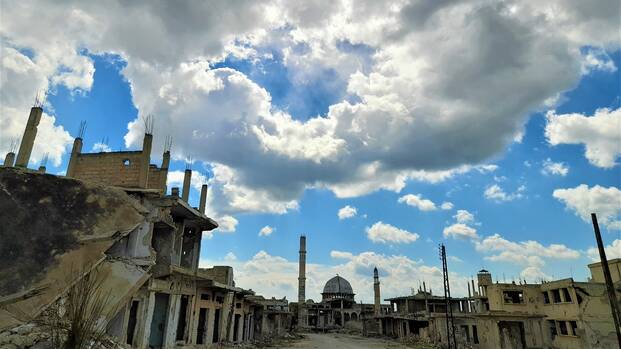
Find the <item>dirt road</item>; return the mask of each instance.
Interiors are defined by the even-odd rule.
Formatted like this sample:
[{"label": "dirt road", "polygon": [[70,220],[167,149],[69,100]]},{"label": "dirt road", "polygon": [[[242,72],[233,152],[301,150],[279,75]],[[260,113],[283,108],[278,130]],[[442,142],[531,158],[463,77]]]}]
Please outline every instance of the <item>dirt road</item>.
[{"label": "dirt road", "polygon": [[290,345],[285,347],[276,347],[280,349],[382,349],[386,348],[393,349],[409,348],[393,341],[371,338],[367,338],[342,334],[321,334],[309,333],[304,335],[306,338]]}]

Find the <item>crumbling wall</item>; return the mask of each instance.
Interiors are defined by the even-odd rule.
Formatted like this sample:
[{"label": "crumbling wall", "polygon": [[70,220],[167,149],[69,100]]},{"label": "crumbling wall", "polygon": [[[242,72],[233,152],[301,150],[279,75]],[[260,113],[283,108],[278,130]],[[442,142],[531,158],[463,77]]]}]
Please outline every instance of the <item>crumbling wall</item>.
[{"label": "crumbling wall", "polygon": [[0,325],[0,329],[11,327],[33,318],[67,288],[70,283],[104,260],[104,252],[120,238],[136,228],[145,220],[146,209],[121,190],[89,184],[77,180],[50,175],[40,174],[14,168],[0,168],[0,242]]},{"label": "crumbling wall", "polygon": [[144,158],[142,151],[127,151],[125,152],[103,153],[90,153],[77,155],[73,177],[94,183],[126,187],[140,187],[139,183],[140,173],[143,164]]}]

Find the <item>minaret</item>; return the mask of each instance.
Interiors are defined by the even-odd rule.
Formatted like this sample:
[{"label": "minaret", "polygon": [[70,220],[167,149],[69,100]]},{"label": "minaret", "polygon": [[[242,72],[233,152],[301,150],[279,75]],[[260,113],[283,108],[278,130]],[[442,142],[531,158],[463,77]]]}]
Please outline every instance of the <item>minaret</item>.
[{"label": "minaret", "polygon": [[298,327],[302,327],[306,326],[305,291],[305,283],[306,279],[305,275],[306,263],[306,238],[303,234],[300,237],[299,264],[299,272],[298,303]]},{"label": "minaret", "polygon": [[375,316],[377,316],[381,315],[380,298],[380,284],[379,279],[378,270],[375,266],[374,271],[374,310]]},{"label": "minaret", "polygon": [[35,106],[32,107],[23,136],[21,142],[18,154],[16,159],[15,166],[27,168],[28,164],[33,148],[37,132],[37,127],[39,124],[43,111],[41,107],[38,102],[35,102]]}]

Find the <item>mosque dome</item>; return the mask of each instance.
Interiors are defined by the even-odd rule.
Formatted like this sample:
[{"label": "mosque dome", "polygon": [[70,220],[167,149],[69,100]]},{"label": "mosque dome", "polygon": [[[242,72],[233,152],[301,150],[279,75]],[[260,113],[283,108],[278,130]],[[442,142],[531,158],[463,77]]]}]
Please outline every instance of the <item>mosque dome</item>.
[{"label": "mosque dome", "polygon": [[323,294],[349,294],[353,295],[354,293],[351,284],[345,279],[337,275],[328,281],[325,285],[323,290]]}]

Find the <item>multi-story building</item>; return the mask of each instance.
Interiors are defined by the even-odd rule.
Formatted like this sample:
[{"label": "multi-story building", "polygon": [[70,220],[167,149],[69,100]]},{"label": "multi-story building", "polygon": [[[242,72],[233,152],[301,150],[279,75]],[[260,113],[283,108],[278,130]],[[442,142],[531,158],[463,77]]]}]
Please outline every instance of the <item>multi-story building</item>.
[{"label": "multi-story building", "polygon": [[[561,349],[588,348],[611,348],[618,345],[600,262],[589,265],[593,277],[587,282],[577,282],[570,278],[533,284],[522,282],[501,283],[492,281],[492,274],[482,269],[477,276],[478,286],[473,282],[468,297],[450,299],[456,338],[460,348],[557,348]],[[419,290],[418,294],[402,297],[390,298],[391,312],[377,317],[381,324],[382,334],[396,337],[419,336],[440,344],[447,343],[446,303],[444,296],[434,296],[425,290]],[[621,282],[621,258],[609,261],[617,290]]]},{"label": "multi-story building", "polygon": [[82,137],[75,139],[65,176],[46,175],[44,167],[34,171],[27,169],[42,109],[36,105],[31,112],[14,167],[15,153],[8,154],[0,171],[0,201],[9,203],[0,217],[0,225],[7,227],[2,233],[3,246],[0,255],[0,332],[41,318],[52,305],[65,303],[67,293],[75,283],[86,278],[101,278],[100,290],[105,299],[105,306],[97,323],[119,342],[135,348],[171,348],[190,345],[210,345],[225,342],[237,343],[252,339],[270,324],[255,322],[256,313],[264,310],[264,306],[247,296],[254,296],[254,292],[235,287],[232,268],[221,266],[205,269],[199,268],[202,233],[217,228],[217,223],[205,215],[207,186],[203,184],[198,207],[189,205],[191,170],[186,169],[182,190],[173,187],[168,194],[166,181],[170,159],[170,149],[164,150],[161,167],[151,164],[152,134],[146,132],[141,150],[91,153],[82,153]]}]

